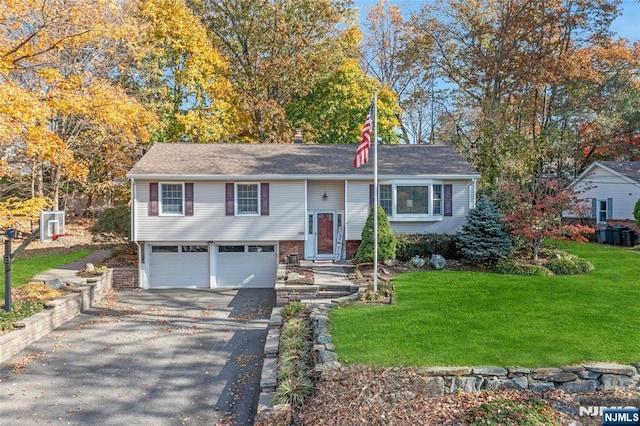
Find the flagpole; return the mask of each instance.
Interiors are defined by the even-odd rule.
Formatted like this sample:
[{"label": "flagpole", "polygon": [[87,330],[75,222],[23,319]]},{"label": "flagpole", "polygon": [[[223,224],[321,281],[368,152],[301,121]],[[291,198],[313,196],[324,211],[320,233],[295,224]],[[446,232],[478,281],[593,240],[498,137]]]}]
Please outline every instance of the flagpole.
[{"label": "flagpole", "polygon": [[378,285],[378,273],[377,275],[378,267],[378,180],[377,157],[377,103],[377,91],[374,91],[373,112],[374,138],[374,201],[374,260],[373,264],[374,268],[373,273],[373,291],[377,293]]}]

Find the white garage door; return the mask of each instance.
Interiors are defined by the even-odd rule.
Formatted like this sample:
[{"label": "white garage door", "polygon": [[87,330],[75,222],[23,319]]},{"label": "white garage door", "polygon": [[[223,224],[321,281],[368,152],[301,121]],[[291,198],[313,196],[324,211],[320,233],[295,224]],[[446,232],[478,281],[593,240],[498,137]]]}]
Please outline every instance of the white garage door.
[{"label": "white garage door", "polygon": [[217,259],[218,265],[217,286],[220,287],[274,288],[275,282],[277,271],[277,265],[276,244],[230,244],[217,246]]},{"label": "white garage door", "polygon": [[149,272],[150,276],[149,282],[149,286],[153,288],[175,288],[180,287],[187,288],[202,287],[209,288],[209,250],[208,245],[177,245],[152,245],[151,248]]}]

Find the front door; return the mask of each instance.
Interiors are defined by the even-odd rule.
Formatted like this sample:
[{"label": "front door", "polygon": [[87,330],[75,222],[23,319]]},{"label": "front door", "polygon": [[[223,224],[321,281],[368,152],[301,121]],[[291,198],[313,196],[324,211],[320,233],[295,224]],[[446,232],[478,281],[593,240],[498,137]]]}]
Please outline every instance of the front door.
[{"label": "front door", "polygon": [[317,213],[317,255],[322,256],[332,256],[334,253],[334,213]]}]

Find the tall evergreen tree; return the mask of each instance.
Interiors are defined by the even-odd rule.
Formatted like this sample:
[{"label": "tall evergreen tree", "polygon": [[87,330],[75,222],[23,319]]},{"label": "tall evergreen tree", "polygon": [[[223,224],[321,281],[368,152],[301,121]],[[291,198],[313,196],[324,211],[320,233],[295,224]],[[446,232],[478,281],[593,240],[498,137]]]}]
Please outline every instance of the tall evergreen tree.
[{"label": "tall evergreen tree", "polygon": [[468,259],[477,262],[492,262],[507,256],[512,251],[512,242],[510,236],[504,231],[504,222],[499,210],[490,200],[488,197],[483,197],[477,204],[476,208],[471,210],[467,217],[467,222],[463,227],[462,231],[458,234],[459,239],[458,247],[463,256]]}]

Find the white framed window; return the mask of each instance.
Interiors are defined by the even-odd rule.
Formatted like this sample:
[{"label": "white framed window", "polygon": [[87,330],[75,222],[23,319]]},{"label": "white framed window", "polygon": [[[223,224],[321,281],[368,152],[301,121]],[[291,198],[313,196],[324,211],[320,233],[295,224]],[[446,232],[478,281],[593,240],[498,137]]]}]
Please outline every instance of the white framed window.
[{"label": "white framed window", "polygon": [[432,184],[432,211],[434,216],[439,216],[443,214],[443,184]]},{"label": "white framed window", "polygon": [[160,215],[171,215],[180,216],[184,215],[184,185],[181,183],[160,183]]},{"label": "white framed window", "polygon": [[430,218],[439,219],[443,216],[444,208],[444,185],[438,181],[420,181],[396,182],[384,183],[379,185],[379,203],[386,213],[390,220],[402,221],[403,220],[414,220],[418,219],[422,220]]},{"label": "white framed window", "polygon": [[598,199],[597,207],[597,222],[601,223],[602,222],[606,222],[607,220],[607,216],[608,208],[609,208],[607,199]]},{"label": "white framed window", "polygon": [[260,215],[260,183],[235,183],[235,197],[236,215]]}]

